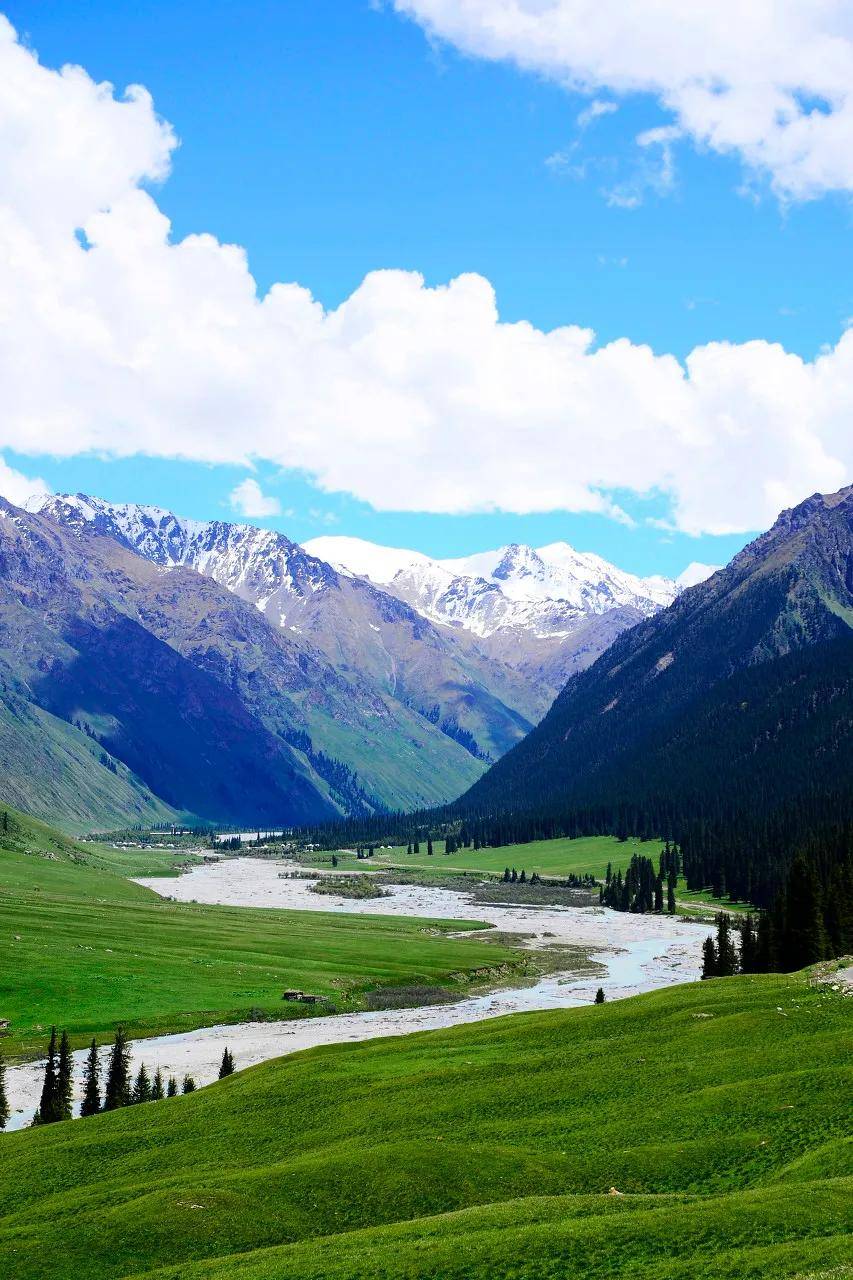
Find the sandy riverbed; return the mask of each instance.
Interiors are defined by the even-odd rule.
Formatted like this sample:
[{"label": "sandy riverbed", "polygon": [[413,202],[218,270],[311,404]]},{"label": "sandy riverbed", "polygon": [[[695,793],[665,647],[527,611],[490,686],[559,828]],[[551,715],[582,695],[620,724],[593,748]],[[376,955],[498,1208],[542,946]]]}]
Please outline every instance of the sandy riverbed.
[{"label": "sandy riverbed", "polygon": [[[144,1061],[151,1074],[159,1067],[166,1076],[191,1074],[199,1086],[214,1081],[225,1046],[234,1053],[238,1069],[309,1047],[438,1029],[511,1013],[590,1003],[599,984],[611,999],[699,978],[699,948],[705,930],[692,922],[666,917],[636,916],[597,908],[525,908],[471,902],[469,895],[458,890],[415,886],[389,886],[389,898],[357,900],[311,893],[310,880],[282,878],[281,873],[295,869],[293,863],[241,858],[193,868],[178,878],[158,877],[138,881],[163,895],[177,900],[257,907],[410,916],[446,920],[481,920],[508,934],[521,934],[520,945],[536,948],[556,944],[572,944],[591,949],[592,956],[607,972],[592,979],[570,972],[551,974],[534,984],[467,998],[451,1004],[422,1008],[332,1015],[282,1022],[245,1023],[135,1041],[132,1046],[133,1071]],[[40,1092],[44,1063],[31,1063],[7,1070],[7,1090],[12,1111],[10,1130],[30,1122]],[[85,1052],[75,1053],[75,1079],[79,1090]]]}]

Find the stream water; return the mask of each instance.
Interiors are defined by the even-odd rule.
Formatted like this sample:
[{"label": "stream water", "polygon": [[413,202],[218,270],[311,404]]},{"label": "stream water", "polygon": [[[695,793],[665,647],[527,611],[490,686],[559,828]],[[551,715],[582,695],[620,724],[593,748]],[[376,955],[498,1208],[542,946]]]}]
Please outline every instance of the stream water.
[{"label": "stream water", "polygon": [[[597,907],[528,907],[474,902],[469,893],[460,890],[408,885],[387,886],[390,896],[368,900],[313,894],[310,879],[289,877],[297,867],[292,863],[240,857],[197,866],[179,877],[142,878],[138,882],[173,900],[357,914],[402,915],[437,920],[481,920],[508,934],[520,934],[519,945],[533,949],[556,945],[583,946],[600,968],[593,977],[576,970],[552,973],[529,985],[473,996],[445,1005],[313,1017],[287,1021],[232,1024],[134,1041],[131,1047],[134,1073],[143,1061],[152,1074],[159,1067],[166,1076],[191,1074],[199,1087],[215,1079],[225,1046],[233,1052],[238,1069],[316,1045],[356,1041],[448,1027],[517,1012],[589,1004],[600,985],[609,1000],[699,978],[702,928],[684,919],[619,913]],[[31,1121],[42,1086],[43,1061],[7,1068],[7,1092],[12,1113],[8,1129],[22,1128]],[[74,1054],[78,1106],[85,1050]],[[103,1064],[110,1050],[102,1049]]]}]

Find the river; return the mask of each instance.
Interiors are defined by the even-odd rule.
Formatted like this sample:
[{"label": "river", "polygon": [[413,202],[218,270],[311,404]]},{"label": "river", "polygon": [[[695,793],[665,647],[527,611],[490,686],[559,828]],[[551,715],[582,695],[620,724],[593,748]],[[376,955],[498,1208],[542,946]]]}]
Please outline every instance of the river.
[{"label": "river", "polygon": [[[520,935],[518,944],[531,949],[563,944],[583,947],[600,967],[594,976],[571,970],[549,974],[533,984],[464,998],[453,1003],[409,1009],[353,1013],[278,1022],[242,1023],[138,1040],[131,1043],[133,1072],[144,1062],[151,1074],[159,1067],[166,1076],[191,1074],[199,1087],[215,1079],[225,1046],[233,1052],[238,1069],[309,1047],[438,1029],[511,1013],[588,1004],[600,985],[609,1000],[699,978],[700,946],[707,929],[680,918],[619,913],[598,907],[527,907],[475,902],[466,891],[413,885],[389,885],[387,898],[355,899],[314,894],[309,878],[290,878],[289,872],[306,870],[291,862],[242,857],[196,866],[180,876],[143,878],[137,882],[170,899],[237,906],[418,917],[437,920],[478,920],[491,925],[503,933]],[[12,1112],[8,1129],[23,1128],[30,1122],[40,1095],[44,1061],[7,1068],[7,1093]],[[85,1050],[74,1053],[76,1106],[79,1102]],[[110,1049],[101,1050],[103,1066]]]}]

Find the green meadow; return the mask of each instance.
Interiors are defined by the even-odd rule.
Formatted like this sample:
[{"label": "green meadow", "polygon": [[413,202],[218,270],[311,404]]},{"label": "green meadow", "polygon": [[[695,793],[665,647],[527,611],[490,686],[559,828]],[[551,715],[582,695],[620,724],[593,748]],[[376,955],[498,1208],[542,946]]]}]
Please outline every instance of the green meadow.
[{"label": "green meadow", "polygon": [[[8,1059],[26,1058],[42,1053],[51,1023],[66,1028],[78,1047],[93,1037],[106,1040],[120,1022],[133,1037],[255,1017],[285,1016],[281,990],[295,986],[331,999],[337,1007],[356,1009],[363,994],[378,987],[420,984],[465,988],[470,970],[517,962],[517,952],[476,940],[448,938],[445,932],[477,925],[405,919],[218,907],[168,902],[116,872],[139,873],[140,851],[106,851],[70,840],[29,819],[10,813],[7,832],[0,832],[0,1016],[11,1019],[10,1033],[0,1042]],[[152,854],[152,871],[167,870],[169,851]]]},{"label": "green meadow", "polygon": [[850,1140],[851,998],[802,976],[761,975],[691,984],[600,1006],[500,1018],[451,1030],[314,1050],[260,1065],[189,1096],[0,1138],[0,1273],[20,1280],[155,1277],[159,1280],[435,1280],[556,1280],[568,1277],[644,1280],[842,1280],[851,1256],[853,1145]]},{"label": "green meadow", "polygon": [[[408,854],[406,845],[383,849],[376,846],[370,866],[396,866],[433,872],[479,871],[501,875],[507,866],[525,869],[529,877],[534,871],[543,876],[592,875],[603,880],[609,861],[614,869],[627,867],[633,853],[641,853],[657,862],[662,845],[659,841],[641,842],[637,840],[620,841],[613,836],[538,841],[495,848],[459,849],[449,855],[444,853],[444,840],[435,840],[433,856],[428,855],[425,841],[421,842],[419,854]],[[341,851],[337,854],[341,867],[348,867],[357,860],[355,852]],[[307,861],[328,861],[332,855],[323,853],[305,855]]]}]

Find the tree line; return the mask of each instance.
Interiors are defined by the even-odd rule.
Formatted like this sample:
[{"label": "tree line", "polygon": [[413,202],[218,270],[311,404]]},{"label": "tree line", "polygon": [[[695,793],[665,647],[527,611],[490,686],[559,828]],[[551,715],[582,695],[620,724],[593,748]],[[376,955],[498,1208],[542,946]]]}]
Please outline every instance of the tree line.
[{"label": "tree line", "polygon": [[[84,1066],[81,1118],[122,1108],[194,1092],[197,1086],[192,1075],[185,1075],[180,1088],[176,1077],[172,1075],[165,1079],[159,1067],[152,1075],[143,1062],[134,1077],[131,1070],[131,1049],[123,1028],[119,1027],[115,1033],[104,1077],[95,1038],[91,1043]],[[56,1027],[51,1028],[41,1094],[32,1122],[33,1127],[72,1119],[74,1090],[72,1049],[66,1030],[58,1038]],[[5,1128],[10,1115],[5,1085],[5,1065],[0,1054],[0,1129]],[[236,1068],[233,1055],[226,1046],[219,1068],[219,1080],[233,1074]]]}]

